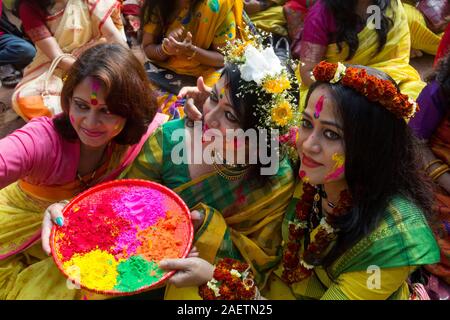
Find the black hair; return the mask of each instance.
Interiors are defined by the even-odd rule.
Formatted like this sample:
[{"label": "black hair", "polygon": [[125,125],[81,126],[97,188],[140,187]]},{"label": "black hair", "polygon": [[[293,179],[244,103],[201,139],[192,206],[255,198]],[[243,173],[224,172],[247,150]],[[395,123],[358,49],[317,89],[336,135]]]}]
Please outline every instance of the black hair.
[{"label": "black hair", "polygon": [[[427,217],[431,212],[431,185],[422,171],[423,165],[423,159],[419,149],[419,143],[405,121],[399,118],[378,103],[369,101],[366,97],[339,83],[334,84],[317,82],[310,87],[307,98],[307,104],[311,94],[318,86],[328,86],[337,106],[336,116],[342,120],[344,136],[345,164],[345,175],[353,206],[349,212],[333,221],[334,226],[339,230],[337,243],[322,261],[322,265],[327,268],[344,252],[369,233],[377,226],[389,203],[395,196],[401,196],[410,200],[422,210]],[[356,66],[365,69],[370,74],[395,83],[393,79],[381,71],[366,67]]]},{"label": "black hair", "polygon": [[[358,0],[323,0],[328,9],[331,11],[335,19],[337,30],[335,36],[339,52],[343,51],[342,44],[344,42],[348,44],[349,48],[349,53],[346,60],[350,60],[355,54],[359,46],[358,32],[357,27],[366,23],[356,12],[355,10],[357,6]],[[372,4],[379,7],[381,12],[380,28],[376,29],[378,37],[378,48],[377,53],[381,52],[386,44],[388,31],[393,27],[393,18],[386,17],[386,10],[391,4],[391,0],[373,0]]]}]

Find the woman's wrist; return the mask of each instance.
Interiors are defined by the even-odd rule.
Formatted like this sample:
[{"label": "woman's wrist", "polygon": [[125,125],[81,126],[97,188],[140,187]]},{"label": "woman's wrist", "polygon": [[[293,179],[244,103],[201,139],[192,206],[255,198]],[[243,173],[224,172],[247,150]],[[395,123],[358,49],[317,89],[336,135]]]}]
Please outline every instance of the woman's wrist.
[{"label": "woman's wrist", "polygon": [[189,44],[187,58],[188,60],[192,60],[197,54],[198,53],[198,49],[195,45],[191,44],[190,46]]},{"label": "woman's wrist", "polygon": [[66,57],[60,60],[59,67],[65,71],[69,71],[76,60],[75,58],[70,57]]}]

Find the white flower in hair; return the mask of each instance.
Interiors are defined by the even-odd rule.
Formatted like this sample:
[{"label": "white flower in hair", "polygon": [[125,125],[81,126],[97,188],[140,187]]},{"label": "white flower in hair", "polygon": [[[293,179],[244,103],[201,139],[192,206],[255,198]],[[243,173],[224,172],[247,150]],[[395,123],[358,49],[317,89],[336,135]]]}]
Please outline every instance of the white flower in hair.
[{"label": "white flower in hair", "polygon": [[330,80],[330,83],[334,84],[340,81],[345,74],[346,70],[346,66],[343,64],[339,62],[338,61],[338,66],[334,76],[332,80]]},{"label": "white flower in hair", "polygon": [[245,63],[239,66],[239,71],[240,69],[242,79],[248,82],[253,80],[260,86],[263,80],[263,79],[269,76],[273,77],[282,72],[284,69],[279,59],[276,55],[272,47],[267,47],[261,51],[257,49],[252,45],[248,45],[246,48],[244,56],[245,56]]}]

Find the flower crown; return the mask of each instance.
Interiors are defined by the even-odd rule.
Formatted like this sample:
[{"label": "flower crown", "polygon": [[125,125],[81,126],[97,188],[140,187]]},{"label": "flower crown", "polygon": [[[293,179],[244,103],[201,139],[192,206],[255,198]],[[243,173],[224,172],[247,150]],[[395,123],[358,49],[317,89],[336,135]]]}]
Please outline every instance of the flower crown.
[{"label": "flower crown", "polygon": [[380,79],[374,75],[369,75],[365,69],[354,67],[347,67],[340,63],[330,63],[322,60],[313,70],[313,80],[316,81],[334,83],[340,82],[344,86],[349,87],[363,95],[370,101],[377,102],[399,118],[402,118],[407,121],[413,116],[418,109],[417,103],[406,95],[401,93],[391,81]]},{"label": "flower crown", "polygon": [[247,93],[257,94],[258,98],[258,103],[255,107],[255,114],[260,118],[259,127],[269,129],[278,129],[282,132],[286,132],[291,126],[295,125],[298,118],[297,105],[297,98],[288,90],[293,87],[295,79],[288,72],[279,59],[271,46],[264,47],[261,36],[257,35],[253,35],[247,32],[247,40],[236,39],[232,42],[228,42],[223,51],[226,62],[237,65],[241,74],[242,81],[239,88],[242,92],[238,96]]}]

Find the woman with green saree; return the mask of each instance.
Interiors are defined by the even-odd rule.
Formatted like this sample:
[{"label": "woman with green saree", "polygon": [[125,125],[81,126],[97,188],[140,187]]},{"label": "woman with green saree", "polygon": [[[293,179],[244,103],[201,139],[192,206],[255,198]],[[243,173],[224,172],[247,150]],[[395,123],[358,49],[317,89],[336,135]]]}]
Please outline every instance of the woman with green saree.
[{"label": "woman with green saree", "polygon": [[[313,71],[316,82],[310,89],[298,134],[292,136],[300,158],[299,180],[283,221],[282,234],[284,245],[283,258],[277,269],[271,274],[266,286],[261,291],[261,295],[269,299],[407,299],[409,295],[407,281],[409,274],[419,266],[439,261],[439,251],[425,217],[431,210],[430,190],[420,170],[422,163],[418,158],[417,144],[405,121],[414,113],[416,106],[400,93],[393,80],[384,73],[371,68],[321,62]],[[247,268],[224,258],[216,267],[196,256],[185,259],[169,260],[160,263],[168,269],[183,271],[178,278],[177,285],[195,284],[200,286],[199,291],[204,299],[223,299],[229,296],[230,281],[237,288],[242,279],[244,294],[234,296],[254,298],[256,293]],[[385,99],[388,94],[393,99]]]},{"label": "woman with green saree", "polygon": [[[289,110],[295,106],[294,95],[286,92],[287,85],[291,85],[279,60],[271,47],[267,53],[272,60],[265,70],[273,75],[283,74],[281,80],[286,80],[285,87],[267,92],[242,91],[240,86],[250,82],[241,69],[231,62],[225,66],[222,76],[213,88],[203,88],[205,95],[197,95],[197,103],[203,103],[203,123],[180,119],[169,121],[156,130],[145,144],[136,160],[122,177],[152,180],[173,189],[178,194],[203,222],[195,234],[195,245],[201,258],[212,263],[221,258],[230,256],[251,263],[259,286],[263,286],[270,272],[280,261],[281,227],[282,217],[293,192],[294,182],[293,172],[288,157],[278,157],[278,152],[272,148],[278,145],[277,141],[271,141],[272,134],[270,130],[258,130],[269,118],[278,119],[274,115],[279,107]],[[167,285],[165,299],[199,299],[196,287],[180,289]],[[285,118],[286,122],[280,122],[279,129],[285,127],[290,122]],[[275,102],[274,110],[269,110],[268,102]],[[53,221],[61,214],[53,210]],[[245,135],[235,135],[229,139],[230,135],[240,131]],[[265,158],[266,153],[270,151],[270,159]],[[187,98],[192,97],[193,93],[189,91]],[[253,131],[255,136],[245,136]],[[276,85],[273,80],[267,86]]]}]

